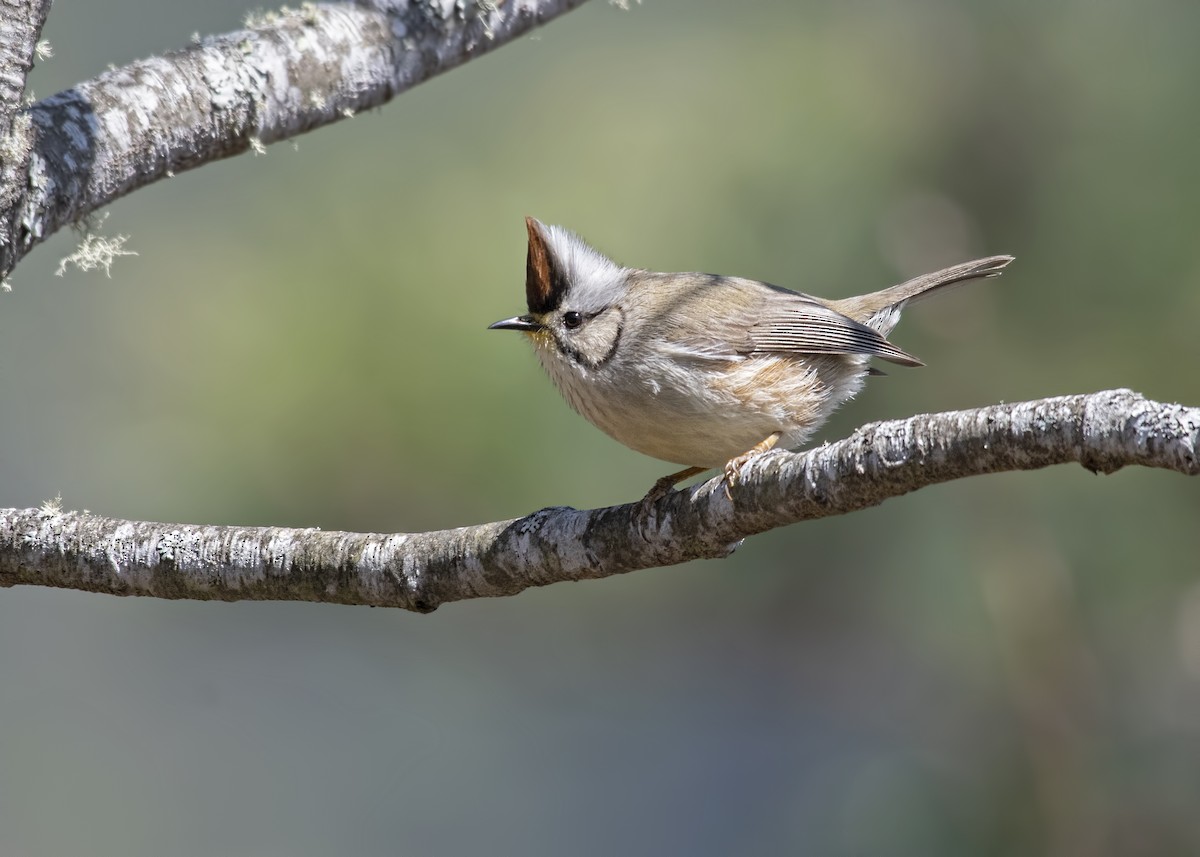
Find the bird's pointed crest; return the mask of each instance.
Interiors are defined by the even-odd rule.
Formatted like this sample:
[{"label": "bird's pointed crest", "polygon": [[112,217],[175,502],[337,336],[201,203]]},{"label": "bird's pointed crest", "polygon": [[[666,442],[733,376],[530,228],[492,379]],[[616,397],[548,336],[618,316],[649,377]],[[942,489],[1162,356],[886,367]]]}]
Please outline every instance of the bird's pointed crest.
[{"label": "bird's pointed crest", "polygon": [[552,311],[559,305],[567,285],[566,279],[560,265],[547,241],[546,227],[534,218],[526,216],[526,223],[528,234],[527,273],[526,287],[528,308],[531,313],[542,314]]},{"label": "bird's pointed crest", "polygon": [[530,314],[540,316],[557,310],[568,300],[579,311],[597,311],[611,304],[621,288],[627,271],[590,246],[577,235],[561,227],[546,224],[527,216],[526,222],[529,238],[527,261],[527,302]]}]

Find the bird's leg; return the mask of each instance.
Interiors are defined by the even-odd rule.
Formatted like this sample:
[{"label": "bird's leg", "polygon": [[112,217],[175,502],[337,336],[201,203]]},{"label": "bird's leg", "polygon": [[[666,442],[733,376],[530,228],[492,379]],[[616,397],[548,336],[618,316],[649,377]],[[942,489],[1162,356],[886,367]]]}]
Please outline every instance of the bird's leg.
[{"label": "bird's leg", "polygon": [[707,468],[693,466],[665,476],[657,480],[640,503],[644,507],[649,506],[670,493],[676,484],[704,472]]},{"label": "bird's leg", "polygon": [[651,519],[654,509],[654,503],[671,493],[676,484],[703,472],[708,468],[692,466],[663,477],[657,480],[641,501],[633,507],[632,518],[640,526]]},{"label": "bird's leg", "polygon": [[747,463],[773,449],[781,437],[783,432],[776,431],[760,442],[751,447],[748,451],[729,460],[724,466],[724,473],[725,491],[728,499],[732,500],[731,489],[737,482],[740,469]]}]

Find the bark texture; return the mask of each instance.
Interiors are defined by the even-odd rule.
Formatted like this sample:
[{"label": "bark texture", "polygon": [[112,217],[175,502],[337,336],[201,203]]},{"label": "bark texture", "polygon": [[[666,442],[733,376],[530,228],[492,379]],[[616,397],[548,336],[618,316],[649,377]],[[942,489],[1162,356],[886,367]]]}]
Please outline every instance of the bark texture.
[{"label": "bark texture", "polygon": [[183,170],[282,140],[385,103],[418,83],[487,52],[576,7],[586,0],[386,0],[304,4],[298,9],[265,14],[244,30],[199,40],[183,50],[131,63],[16,111],[47,3],[0,0],[0,43],[0,83],[0,130],[13,129],[0,139],[0,278],[7,276],[26,253],[63,226],[78,221],[126,193]]},{"label": "bark texture", "polygon": [[32,68],[43,26],[50,7],[50,0],[0,0],[0,281],[5,278],[12,268],[4,265],[6,254],[4,248],[11,245],[16,231],[15,225],[32,158],[34,131],[28,112],[22,109],[27,77]]},{"label": "bark texture", "polygon": [[747,465],[730,501],[719,478],[666,497],[646,511],[633,504],[586,511],[552,507],[519,519],[419,534],[360,534],[299,529],[230,527],[124,521],[54,508],[0,510],[0,586],[41,585],[125,595],[228,600],[296,600],[399,607],[426,613],[449,601],[516,594],[528,587],[594,578],[697,559],[727,556],[748,536],[791,523],[859,510],[927,486],[965,477],[1075,462],[1098,474],[1135,464],[1200,476],[1200,408],[1154,402],[1126,389],[919,416],[864,426],[846,439],[802,453],[772,453]]}]

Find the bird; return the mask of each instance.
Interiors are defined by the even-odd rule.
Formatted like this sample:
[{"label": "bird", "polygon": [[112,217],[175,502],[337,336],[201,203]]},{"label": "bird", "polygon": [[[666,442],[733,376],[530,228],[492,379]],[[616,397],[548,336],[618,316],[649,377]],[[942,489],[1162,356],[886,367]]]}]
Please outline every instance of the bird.
[{"label": "bird", "polygon": [[996,277],[1014,260],[1009,254],[985,257],[919,276],[877,292],[841,299],[826,299],[751,279],[703,273],[664,273],[620,266],[569,230],[527,216],[526,313],[492,323],[488,328],[523,332],[552,382],[575,411],[625,447],[685,468],[656,480],[642,502],[651,503],[671,492],[678,483],[713,468],[722,468],[727,496],[744,464],[775,448],[794,449],[809,439],[839,406],[856,395],[869,374],[885,374],[869,364],[874,357],[900,366],[922,366],[923,362],[887,339],[908,303],[966,281]]}]

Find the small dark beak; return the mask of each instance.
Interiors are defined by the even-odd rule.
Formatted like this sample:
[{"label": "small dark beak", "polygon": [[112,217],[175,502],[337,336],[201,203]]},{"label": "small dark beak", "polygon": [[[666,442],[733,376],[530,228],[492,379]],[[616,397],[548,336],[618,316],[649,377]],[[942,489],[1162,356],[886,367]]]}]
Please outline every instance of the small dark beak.
[{"label": "small dark beak", "polygon": [[527,315],[524,315],[501,320],[489,325],[488,329],[514,330],[526,332],[535,332],[543,329],[543,325]]}]

